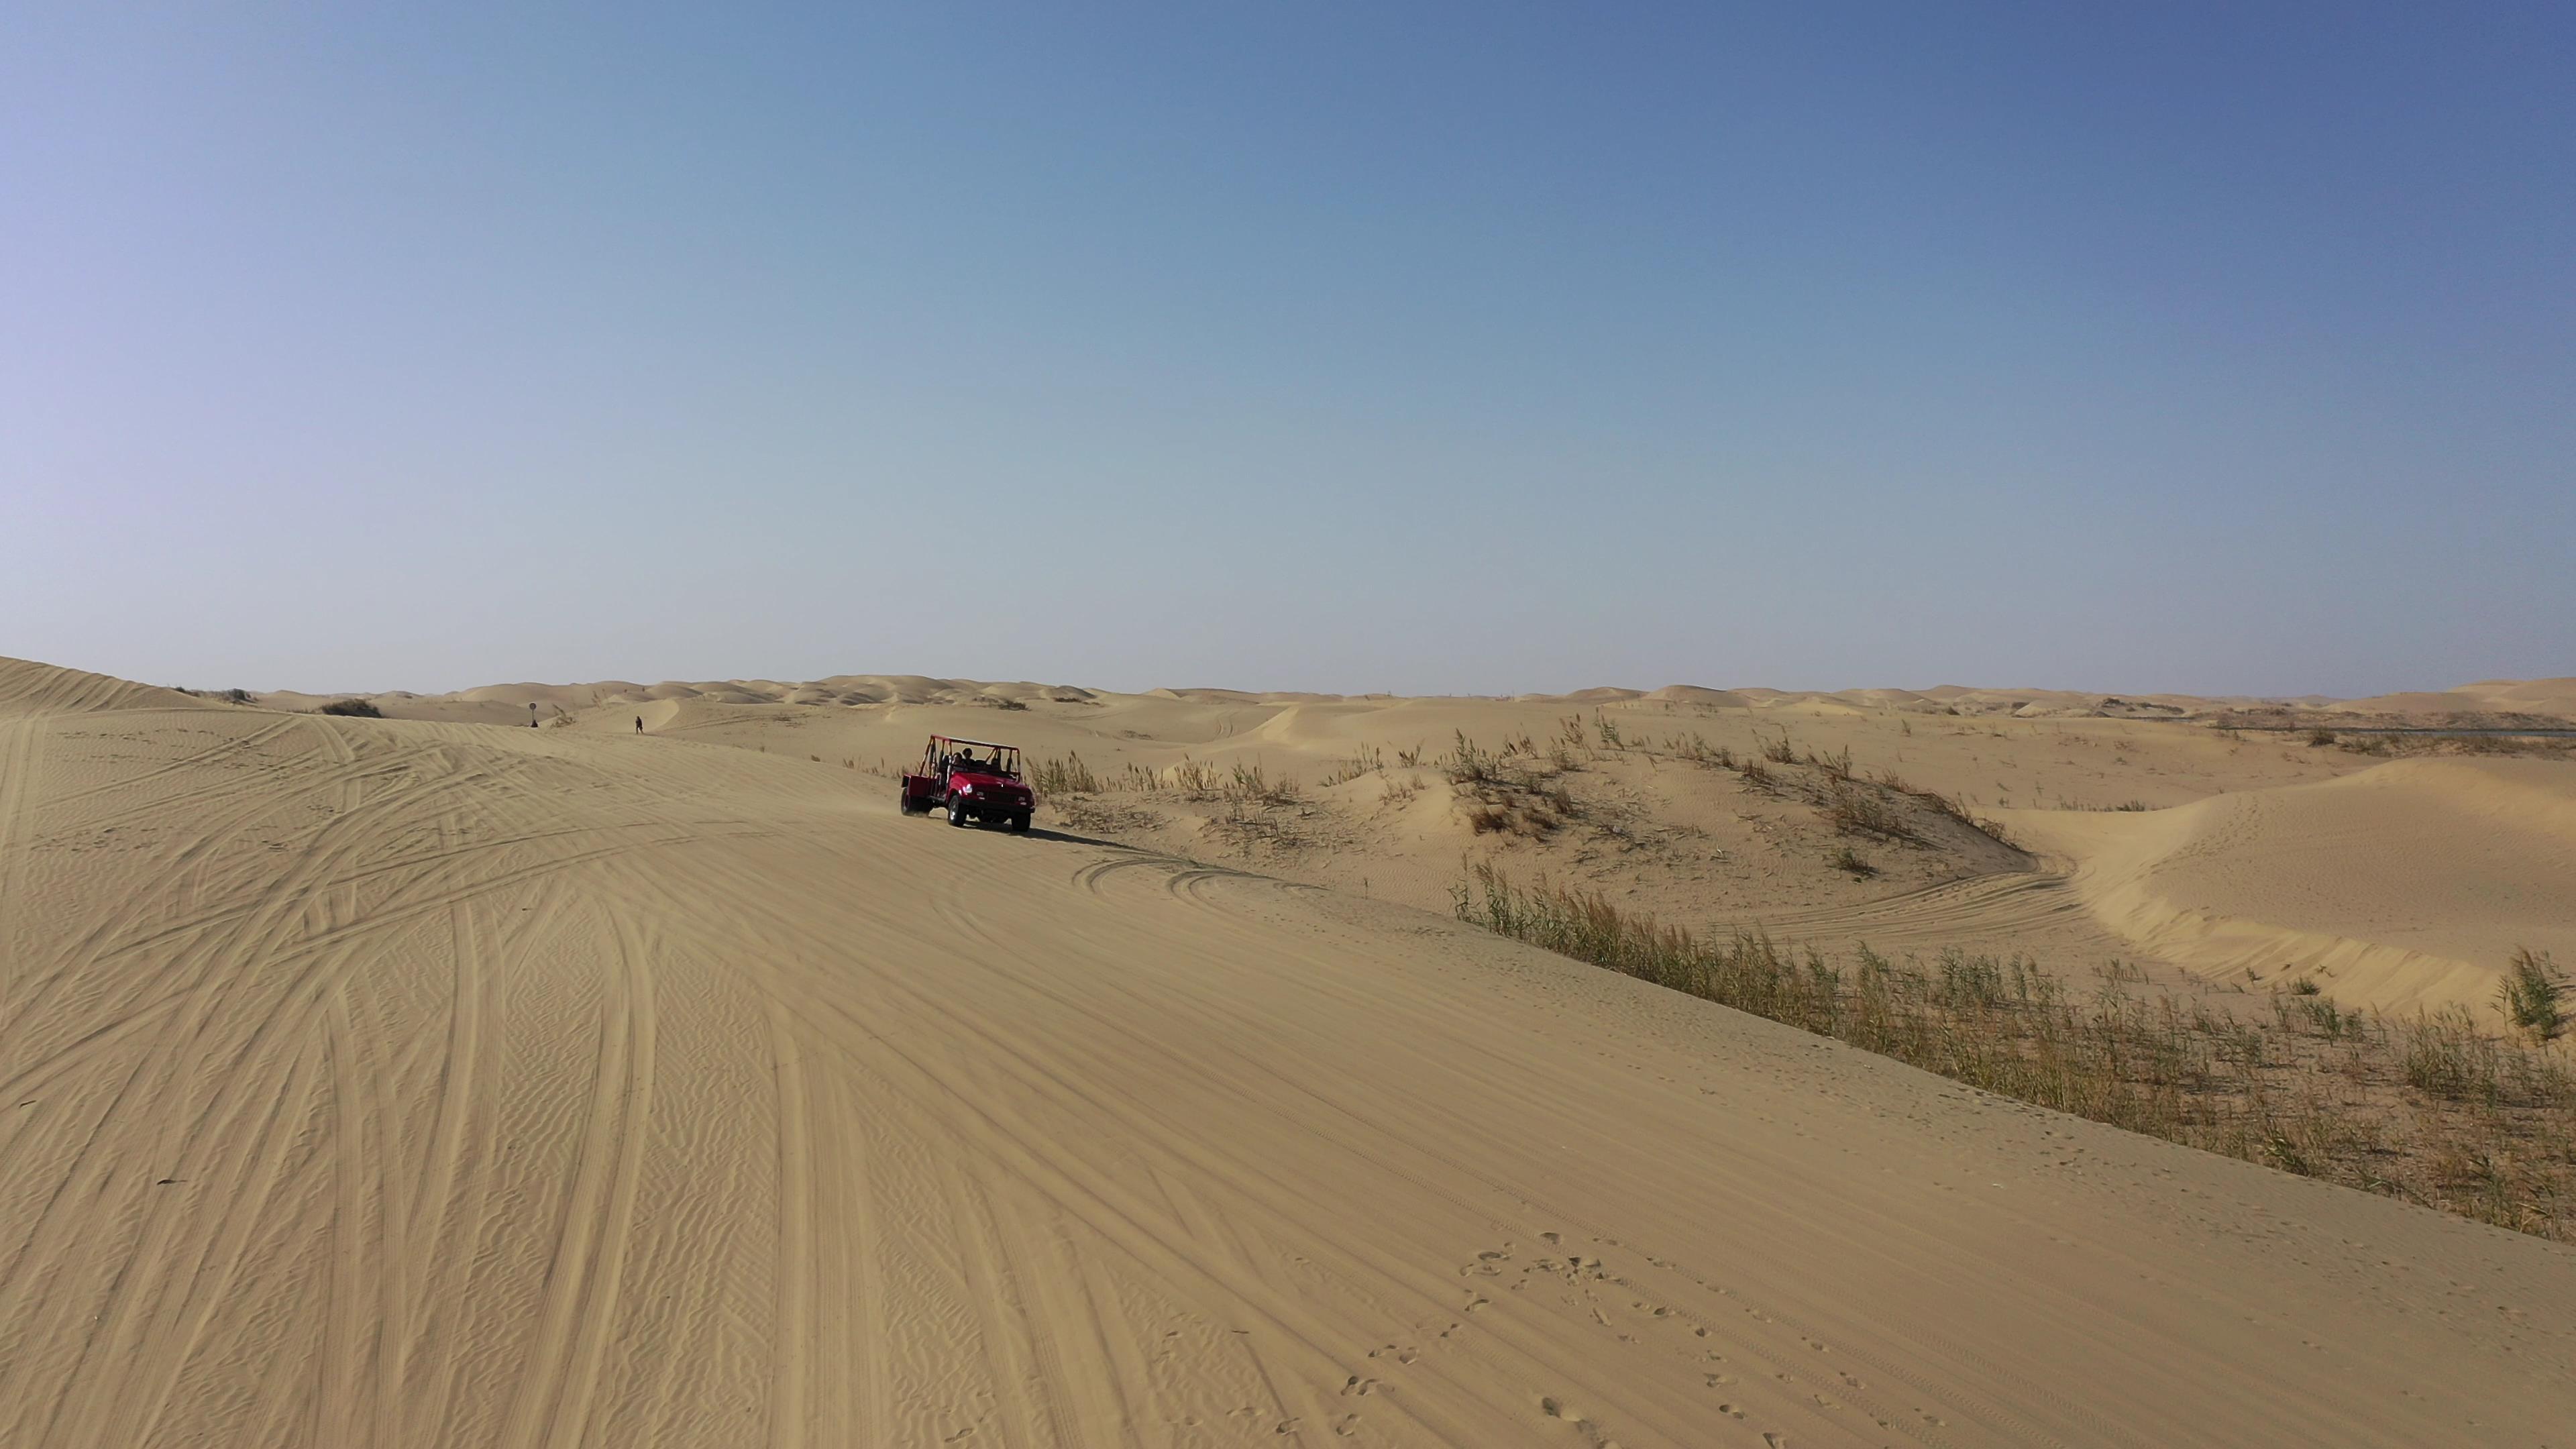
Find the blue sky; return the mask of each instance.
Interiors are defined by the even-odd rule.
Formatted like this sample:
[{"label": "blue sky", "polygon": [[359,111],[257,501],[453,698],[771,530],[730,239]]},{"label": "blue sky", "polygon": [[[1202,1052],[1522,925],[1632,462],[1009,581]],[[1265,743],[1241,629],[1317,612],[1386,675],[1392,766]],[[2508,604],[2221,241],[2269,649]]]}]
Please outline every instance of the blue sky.
[{"label": "blue sky", "polygon": [[1493,693],[1606,684],[1934,685],[2352,694],[2576,670],[2576,10],[2560,5],[1833,6],[491,7],[15,7],[0,66],[0,652],[194,686],[439,689],[500,680],[927,673],[1103,684]]}]

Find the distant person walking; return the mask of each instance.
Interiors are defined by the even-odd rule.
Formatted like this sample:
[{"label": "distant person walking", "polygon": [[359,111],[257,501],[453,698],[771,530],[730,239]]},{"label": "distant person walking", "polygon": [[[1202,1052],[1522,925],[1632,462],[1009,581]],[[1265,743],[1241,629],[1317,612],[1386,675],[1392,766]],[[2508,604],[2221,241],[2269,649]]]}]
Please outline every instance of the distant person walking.
[{"label": "distant person walking", "polygon": [[636,733],[640,736],[644,731],[644,725],[639,715],[635,720],[635,727]]}]

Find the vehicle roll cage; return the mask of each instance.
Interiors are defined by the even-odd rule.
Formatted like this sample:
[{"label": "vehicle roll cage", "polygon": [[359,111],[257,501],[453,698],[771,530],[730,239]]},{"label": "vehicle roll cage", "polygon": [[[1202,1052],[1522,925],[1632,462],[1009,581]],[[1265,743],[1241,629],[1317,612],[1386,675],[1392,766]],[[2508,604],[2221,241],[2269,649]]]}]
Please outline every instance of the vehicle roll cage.
[{"label": "vehicle roll cage", "polygon": [[984,772],[1015,778],[1019,776],[1020,751],[1017,747],[993,742],[933,735],[926,747],[921,774],[944,774],[952,758],[964,749],[983,749],[992,753],[977,762],[978,768]]}]

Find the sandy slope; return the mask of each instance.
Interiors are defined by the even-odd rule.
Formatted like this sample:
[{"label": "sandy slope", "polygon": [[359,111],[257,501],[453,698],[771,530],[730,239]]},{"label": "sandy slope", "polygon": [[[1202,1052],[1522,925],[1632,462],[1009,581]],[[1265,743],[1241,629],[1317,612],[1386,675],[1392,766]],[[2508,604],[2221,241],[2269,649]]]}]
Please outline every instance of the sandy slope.
[{"label": "sandy slope", "polygon": [[2164,959],[2209,975],[2311,976],[2340,1000],[2398,1011],[2455,1004],[2488,1010],[2506,961],[2517,947],[2576,961],[2576,768],[2550,760],[2416,760],[2395,762],[2331,782],[2236,793],[2148,815],[2047,816],[2019,811],[2015,823],[2081,861],[2072,886],[2109,926]]},{"label": "sandy slope", "polygon": [[2576,1253],[1982,1097],[1886,1062],[1393,908],[1042,834],[1018,838],[899,818],[871,776],[674,739],[193,707],[30,666],[0,683],[0,1443],[50,1445],[1992,1444],[2559,1443],[2576,1408]]},{"label": "sandy slope", "polygon": [[[1124,842],[1440,910],[1466,859],[1490,860],[1518,878],[1574,882],[1706,930],[1757,927],[1828,949],[1931,953],[1946,947],[2028,955],[2077,980],[2116,957],[2166,981],[2264,989],[2312,975],[2348,1005],[2399,1011],[2457,1003],[2488,1013],[2499,972],[2517,947],[2576,956],[2576,823],[2564,808],[2576,771],[2566,760],[2396,759],[2308,745],[2299,734],[2229,733],[2158,716],[2047,713],[2101,697],[1982,692],[2025,713],[1927,717],[1917,707],[1979,692],[1848,691],[1836,698],[1697,690],[1589,691],[1600,699],[1310,699],[1195,691],[1051,700],[1032,687],[915,680],[884,703],[855,707],[715,700],[708,689],[639,704],[611,698],[563,722],[577,732],[648,731],[868,769],[893,768],[932,730],[1014,740],[1036,757],[1078,754],[1103,776],[1195,760],[1222,772],[1242,764],[1306,783],[1298,803],[1243,822],[1229,803],[1106,794],[1083,828]],[[1920,842],[1857,841],[1878,873],[1858,879],[1831,864],[1846,844],[1811,807],[1674,755],[1686,737],[1755,757],[1764,743],[1790,739],[1801,755],[1847,753],[1865,779],[1893,774],[2007,822],[2040,860],[1932,831]],[[1517,737],[1551,742],[1569,716],[1617,726],[1631,748],[1590,753],[1564,778],[1584,806],[1568,828],[1542,841],[1475,833],[1436,759],[1460,735],[1492,748]],[[2480,689],[2526,706],[2551,694],[2545,682]],[[1006,713],[970,701],[1008,695],[1026,706]],[[1341,779],[1359,758],[1389,761],[1385,769]],[[1407,750],[1432,762],[1417,769],[1393,764]]]}]

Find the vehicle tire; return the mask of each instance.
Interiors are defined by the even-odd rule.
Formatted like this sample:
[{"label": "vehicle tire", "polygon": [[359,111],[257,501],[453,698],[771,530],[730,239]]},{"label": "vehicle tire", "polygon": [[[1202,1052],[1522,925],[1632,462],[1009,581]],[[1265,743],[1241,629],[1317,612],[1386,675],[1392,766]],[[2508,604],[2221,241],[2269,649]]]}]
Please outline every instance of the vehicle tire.
[{"label": "vehicle tire", "polygon": [[908,816],[916,811],[909,790],[899,783],[898,788],[898,804],[899,814]]},{"label": "vehicle tire", "polygon": [[1031,821],[1031,814],[1027,811],[1020,811],[1010,816],[1009,829],[1014,833],[1024,833],[1029,829]]},{"label": "vehicle tire", "polygon": [[963,796],[952,795],[948,805],[948,822],[955,827],[963,827],[970,823]]}]

